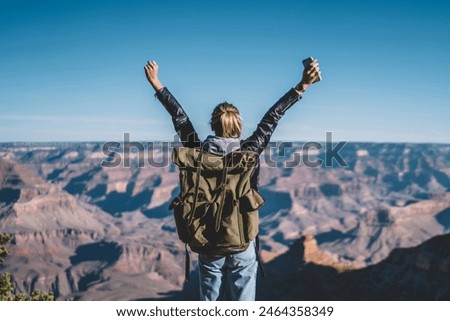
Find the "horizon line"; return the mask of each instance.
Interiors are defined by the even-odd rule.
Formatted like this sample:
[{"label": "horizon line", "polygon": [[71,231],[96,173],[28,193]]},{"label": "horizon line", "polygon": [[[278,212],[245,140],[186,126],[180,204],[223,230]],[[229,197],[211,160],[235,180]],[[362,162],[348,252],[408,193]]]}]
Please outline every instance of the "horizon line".
[{"label": "horizon line", "polygon": [[[111,142],[116,142],[119,140],[70,140],[64,141],[60,140],[50,141],[27,141],[21,140],[19,141],[0,141],[0,145],[9,144],[77,144],[84,143],[82,144],[92,143],[97,144]],[[336,140],[335,143],[341,142],[352,143],[382,144],[417,144],[415,145],[426,144],[450,145],[450,142],[427,142],[405,141],[380,141],[352,140],[340,141]],[[314,142],[325,143],[327,142],[324,140],[275,140],[270,142],[271,143],[291,142],[292,143],[301,143]],[[135,139],[129,142],[163,143],[170,142],[167,140],[141,140]],[[180,141],[169,141],[172,143],[180,143]]]}]

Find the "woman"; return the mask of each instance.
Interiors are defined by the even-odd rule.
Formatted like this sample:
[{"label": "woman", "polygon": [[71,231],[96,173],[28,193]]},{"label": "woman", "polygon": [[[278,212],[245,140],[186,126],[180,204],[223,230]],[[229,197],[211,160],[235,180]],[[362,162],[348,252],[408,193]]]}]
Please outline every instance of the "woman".
[{"label": "woman", "polygon": [[[206,151],[222,156],[237,149],[254,151],[260,154],[266,147],[277,125],[279,120],[290,107],[301,98],[306,89],[320,77],[320,72],[317,60],[312,60],[304,69],[301,81],[281,98],[268,110],[252,135],[245,139],[241,139],[242,129],[242,122],[240,114],[237,108],[231,104],[224,102],[216,106],[212,113],[210,124],[214,135],[209,135],[202,143],[186,113],[169,91],[158,79],[158,64],[154,61],[148,62],[144,68],[147,79],[156,91],[155,95],[164,106],[171,116],[175,129],[179,136],[183,146],[202,148]],[[254,300],[256,292],[256,279],[258,266],[256,244],[254,239],[246,250],[238,254],[228,255],[199,255],[200,289],[200,300],[217,300],[224,299],[226,287],[229,287],[229,295],[232,300]],[[259,163],[251,177],[250,184],[252,188],[258,190]]]}]

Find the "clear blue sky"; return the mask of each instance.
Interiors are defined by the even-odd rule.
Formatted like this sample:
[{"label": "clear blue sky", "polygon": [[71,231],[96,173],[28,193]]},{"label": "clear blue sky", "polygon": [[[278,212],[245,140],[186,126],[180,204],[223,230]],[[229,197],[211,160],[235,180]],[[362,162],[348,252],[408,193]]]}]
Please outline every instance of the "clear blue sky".
[{"label": "clear blue sky", "polygon": [[324,140],[326,131],[332,131],[335,139],[353,141],[432,142],[450,143],[450,1],[195,1],[15,1],[0,1],[0,141],[97,141],[122,140],[124,132],[129,132],[132,140],[171,140],[173,136],[172,124],[164,109],[153,96],[153,91],[144,78],[143,67],[147,59],[156,60],[160,67],[160,78],[182,104],[202,138],[210,133],[208,123],[211,110],[217,103],[226,100],[238,106],[243,114],[246,134],[250,134],[265,111],[300,79],[302,58],[312,55],[318,57],[324,80],[313,86],[282,120],[273,140]]}]

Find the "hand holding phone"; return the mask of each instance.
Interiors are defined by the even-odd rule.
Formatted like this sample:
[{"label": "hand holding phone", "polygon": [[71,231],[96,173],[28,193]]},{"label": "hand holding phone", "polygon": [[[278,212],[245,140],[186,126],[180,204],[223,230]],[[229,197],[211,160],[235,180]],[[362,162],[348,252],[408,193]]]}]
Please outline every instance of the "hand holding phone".
[{"label": "hand holding phone", "polygon": [[[307,57],[309,58],[304,59],[302,62],[305,69],[311,64],[309,63],[312,63],[314,59],[311,57]],[[320,70],[319,73],[315,80],[311,83],[315,83],[323,79],[321,77]]]}]

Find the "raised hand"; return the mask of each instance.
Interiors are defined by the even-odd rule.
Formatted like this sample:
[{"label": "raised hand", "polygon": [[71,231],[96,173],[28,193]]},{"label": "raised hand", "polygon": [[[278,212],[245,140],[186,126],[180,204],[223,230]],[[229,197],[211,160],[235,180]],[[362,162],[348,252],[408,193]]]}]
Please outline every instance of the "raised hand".
[{"label": "raised hand", "polygon": [[294,88],[301,94],[312,84],[321,76],[321,73],[317,59],[313,59],[304,69],[300,83]]},{"label": "raised hand", "polygon": [[321,73],[319,67],[319,65],[317,59],[313,59],[310,63],[310,64],[305,67],[303,73],[302,82],[305,84],[310,85],[313,83],[320,77]]},{"label": "raised hand", "polygon": [[148,61],[146,65],[144,67],[145,74],[149,82],[155,90],[158,90],[164,87],[160,81],[159,82],[158,75],[159,67],[155,61]]}]

